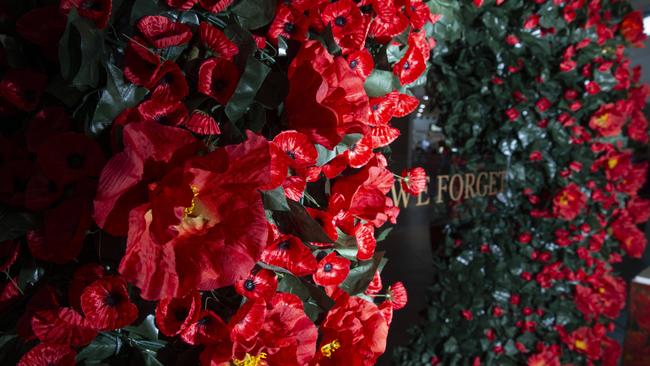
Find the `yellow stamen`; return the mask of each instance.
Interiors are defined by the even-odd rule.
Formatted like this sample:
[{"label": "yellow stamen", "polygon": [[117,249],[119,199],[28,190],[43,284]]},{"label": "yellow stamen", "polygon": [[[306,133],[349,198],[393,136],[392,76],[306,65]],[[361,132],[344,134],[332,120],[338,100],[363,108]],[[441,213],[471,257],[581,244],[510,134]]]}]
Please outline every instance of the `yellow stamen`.
[{"label": "yellow stamen", "polygon": [[604,288],[602,287],[601,286],[598,290],[598,291],[600,294],[604,294],[606,292]]},{"label": "yellow stamen", "polygon": [[609,158],[607,162],[608,167],[610,170],[615,168],[618,164],[618,159],[616,158]]},{"label": "yellow stamen", "polygon": [[199,194],[199,190],[196,186],[192,185],[191,189],[193,193],[193,197],[191,203],[192,204],[188,207],[184,208],[183,213],[183,219],[187,218],[189,216],[194,216],[194,211],[196,207],[196,199]]},{"label": "yellow stamen", "polygon": [[330,358],[335,351],[341,347],[341,343],[337,340],[335,340],[321,347],[321,352],[325,357]]},{"label": "yellow stamen", "polygon": [[602,115],[595,118],[595,124],[600,127],[607,127],[609,123],[609,113],[606,113]]},{"label": "yellow stamen", "polygon": [[559,198],[559,205],[562,206],[567,206],[569,202],[568,196],[566,193],[562,193],[560,197]]},{"label": "yellow stamen", "polygon": [[575,347],[580,350],[585,351],[587,350],[587,343],[581,340],[576,340],[575,343]]},{"label": "yellow stamen", "polygon": [[267,356],[265,352],[261,352],[258,356],[253,356],[248,353],[247,352],[245,356],[242,360],[236,359],[232,359],[232,363],[236,366],[266,366],[267,364],[265,360]]}]

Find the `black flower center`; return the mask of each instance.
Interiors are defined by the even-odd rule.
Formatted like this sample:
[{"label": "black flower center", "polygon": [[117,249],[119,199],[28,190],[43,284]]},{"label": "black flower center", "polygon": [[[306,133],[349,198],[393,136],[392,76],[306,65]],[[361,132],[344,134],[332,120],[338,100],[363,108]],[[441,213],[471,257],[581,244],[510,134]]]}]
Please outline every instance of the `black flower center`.
[{"label": "black flower center", "polygon": [[292,34],[295,30],[295,25],[292,23],[288,22],[284,24],[284,32],[288,34]]},{"label": "black flower center", "polygon": [[324,266],[324,271],[328,273],[332,271],[333,267],[331,263],[326,263]]},{"label": "black flower center", "polygon": [[253,291],[255,288],[255,284],[253,280],[251,279],[247,279],[244,283],[244,288],[248,291]]},{"label": "black flower center", "polygon": [[403,66],[404,71],[405,70],[408,70],[410,67],[410,65],[408,61],[406,61]]},{"label": "black flower center", "polygon": [[214,79],[211,84],[212,88],[213,91],[218,92],[222,91],[228,84],[228,83],[226,80],[222,79]]},{"label": "black flower center", "polygon": [[342,27],[346,25],[346,21],[345,17],[341,16],[337,16],[339,17],[336,17],[334,22],[336,26]]},{"label": "black flower center", "polygon": [[319,261],[323,259],[323,258],[327,256],[327,252],[323,251],[319,251],[316,256],[317,261]]},{"label": "black flower center", "polygon": [[367,4],[369,5],[364,5],[360,7],[361,12],[365,14],[367,14],[371,13],[373,9],[372,6],[373,5]]},{"label": "black flower center", "polygon": [[380,107],[379,104],[373,104],[371,107],[371,108],[373,111],[377,111],[379,108]]},{"label": "black flower center", "polygon": [[198,320],[197,324],[200,326],[206,326],[211,323],[211,319],[210,318],[206,316]]},{"label": "black flower center", "polygon": [[174,80],[174,77],[172,73],[168,73],[163,77],[162,82],[163,84],[168,85],[172,84]]},{"label": "black flower center", "polygon": [[27,187],[28,182],[27,181],[25,178],[21,177],[15,177],[13,182],[14,190],[17,192],[25,192]]},{"label": "black flower center", "polygon": [[84,158],[81,154],[77,153],[74,153],[67,156],[66,161],[69,168],[74,169],[79,169],[83,167],[84,163]]},{"label": "black flower center", "polygon": [[352,60],[349,65],[350,65],[350,67],[354,69],[355,68],[357,67],[358,63],[358,61],[356,60]]},{"label": "black flower center", "polygon": [[296,158],[296,154],[292,151],[287,151],[285,152],[287,156],[293,160],[297,159]]},{"label": "black flower center", "polygon": [[170,119],[165,115],[159,115],[155,117],[155,121],[163,125],[169,125],[170,121]]},{"label": "black flower center", "polygon": [[32,102],[36,100],[36,92],[28,89],[29,90],[24,90],[22,93],[23,99],[28,102]]},{"label": "black flower center", "polygon": [[189,309],[185,308],[178,308],[180,309],[176,309],[174,313],[175,318],[180,322],[183,322],[187,317],[189,313]]},{"label": "black flower center", "polygon": [[111,292],[106,295],[105,300],[105,304],[110,307],[116,307],[122,300],[122,295],[116,292]]},{"label": "black flower center", "polygon": [[84,10],[102,11],[102,5],[99,1],[93,0],[86,0],[81,3],[80,8]]},{"label": "black flower center", "polygon": [[279,249],[282,250],[288,250],[290,248],[290,244],[289,241],[282,241],[278,246]]}]

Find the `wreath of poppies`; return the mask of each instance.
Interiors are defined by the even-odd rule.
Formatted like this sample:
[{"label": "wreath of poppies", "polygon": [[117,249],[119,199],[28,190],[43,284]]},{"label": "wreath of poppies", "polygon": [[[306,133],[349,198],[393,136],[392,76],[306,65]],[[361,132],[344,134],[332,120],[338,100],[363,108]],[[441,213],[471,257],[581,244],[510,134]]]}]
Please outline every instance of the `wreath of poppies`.
[{"label": "wreath of poppies", "polygon": [[[643,112],[650,88],[639,84],[640,68],[631,66],[624,47],[644,44],[642,16],[625,1],[591,0],[516,1],[512,0],[451,2],[431,0],[431,12],[441,15],[432,32],[439,45],[433,50],[429,89],[434,105],[440,109],[439,123],[453,158],[469,171],[487,161],[507,170],[505,190],[494,199],[475,198],[461,203],[457,210],[463,214],[445,227],[445,241],[439,245],[434,259],[437,271],[426,323],[417,329],[410,345],[397,351],[396,362],[403,365],[517,365],[540,366],[579,365],[617,365],[622,348],[612,337],[614,321],[626,304],[626,282],[617,276],[613,268],[626,255],[637,258],[645,252],[646,238],[637,225],[649,219],[650,201],[637,196],[647,177],[648,162],[639,161],[635,154],[648,143],[648,124]],[[635,352],[639,353],[645,342],[637,336]]]},{"label": "wreath of poppies", "polygon": [[[434,18],[425,2],[396,0],[312,0],[281,2],[270,0],[64,0],[58,1],[9,1],[2,5],[0,48],[1,177],[0,182],[0,265],[5,275],[0,290],[0,363],[25,366],[89,364],[202,365],[372,365],[383,352],[393,311],[406,305],[407,297],[403,284],[382,285],[380,273],[387,261],[375,247],[387,234],[384,224],[395,223],[399,210],[386,195],[396,179],[387,166],[391,143],[400,133],[389,123],[412,112],[420,103],[409,90],[425,83]],[[414,196],[425,190],[426,178],[421,168],[411,168],[396,178]]]}]

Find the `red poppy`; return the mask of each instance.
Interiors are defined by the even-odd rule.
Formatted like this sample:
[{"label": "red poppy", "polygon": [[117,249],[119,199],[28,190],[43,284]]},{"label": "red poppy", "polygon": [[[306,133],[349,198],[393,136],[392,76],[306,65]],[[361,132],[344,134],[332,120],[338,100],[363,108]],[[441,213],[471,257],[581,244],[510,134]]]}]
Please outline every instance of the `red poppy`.
[{"label": "red poppy", "polygon": [[337,299],[334,307],[330,309],[325,320],[321,326],[322,336],[315,359],[318,366],[350,365],[358,366],[375,364],[379,356],[385,351],[388,326],[386,319],[376,305],[372,303],[357,297],[352,297],[346,294],[342,294]]},{"label": "red poppy", "polygon": [[318,152],[307,136],[299,132],[290,130],[288,131],[284,131],[279,134],[273,139],[273,143],[288,157],[291,167],[296,168],[302,168],[313,165],[315,164],[318,157]]},{"label": "red poppy", "polygon": [[199,0],[165,0],[167,5],[173,8],[184,11],[190,10],[194,5],[198,3]]},{"label": "red poppy", "polygon": [[332,252],[319,261],[316,272],[313,274],[313,281],[322,286],[337,286],[345,280],[350,271],[350,261],[343,257],[338,256],[336,252]]},{"label": "red poppy", "polygon": [[[334,218],[329,212],[315,209],[314,208],[306,207],[306,209],[310,216],[321,226],[328,237],[334,242],[338,239],[338,234],[336,226],[334,222]],[[313,245],[322,246],[331,246],[331,243],[312,243]]]},{"label": "red poppy", "polygon": [[387,6],[382,9],[378,15],[374,18],[370,24],[369,32],[369,36],[378,42],[383,44],[387,44],[395,37],[404,32],[409,25],[409,19],[400,11],[392,7]]},{"label": "red poppy", "polygon": [[66,16],[60,13],[55,5],[46,7],[36,8],[29,11],[16,20],[16,31],[21,37],[30,42],[39,46],[47,58],[53,61],[58,59],[58,42],[65,30],[67,22]]},{"label": "red poppy", "polygon": [[18,335],[26,342],[37,338],[33,331],[31,322],[35,313],[45,310],[55,310],[60,308],[57,291],[52,285],[41,285],[36,290],[29,300],[22,315],[18,320],[16,326]]},{"label": "red poppy", "polygon": [[620,27],[620,31],[626,41],[637,47],[643,47],[643,44],[647,37],[644,31],[643,18],[641,12],[637,11],[632,11],[624,16],[621,22]]},{"label": "red poppy", "polygon": [[[393,117],[399,118],[404,117],[412,113],[417,107],[420,103],[417,98],[408,94],[397,93],[398,100],[396,101],[395,108],[393,113]],[[395,93],[397,92],[393,92],[391,93]]]},{"label": "red poppy", "polygon": [[349,148],[345,153],[348,160],[348,166],[355,168],[361,168],[370,161],[374,155],[371,136],[364,136],[358,141]]},{"label": "red poppy", "polygon": [[[130,282],[140,288],[142,299],[153,300],[168,297],[179,297],[193,290],[208,290],[232,285],[241,277],[247,274],[259,259],[266,243],[268,228],[259,188],[268,182],[269,160],[268,141],[260,136],[248,132],[248,140],[241,144],[225,146],[203,156],[197,156],[186,162],[184,167],[174,168],[153,184],[149,184],[149,201],[131,211],[126,253],[120,264],[120,273]],[[141,143],[145,145],[152,143],[144,139]]]},{"label": "red poppy", "polygon": [[198,90],[205,95],[213,98],[218,102],[224,105],[226,104],[234,92],[240,77],[240,72],[234,63],[222,58],[211,58],[202,63],[199,70]]},{"label": "red poppy", "polygon": [[300,277],[314,273],[317,264],[315,258],[309,249],[304,245],[300,239],[291,235],[281,235],[269,244],[262,254],[261,260],[267,264],[287,269],[296,276]]},{"label": "red poppy", "polygon": [[230,338],[234,343],[244,342],[248,343],[259,334],[259,332],[264,322],[267,311],[266,302],[263,300],[246,301],[231,319],[229,325],[231,329],[230,334]]},{"label": "red poppy", "polygon": [[369,122],[373,126],[386,125],[394,115],[397,101],[397,92],[392,92],[380,97],[369,98],[370,111]]},{"label": "red poppy", "polygon": [[224,10],[233,3],[234,0],[199,0],[201,7],[208,11],[212,13],[218,13]]},{"label": "red poppy", "polygon": [[46,177],[56,183],[64,185],[86,177],[98,177],[104,164],[105,160],[103,153],[96,141],[80,133],[69,132],[56,135],[49,138],[40,146],[37,155],[37,163]]},{"label": "red poppy", "polygon": [[190,116],[182,125],[189,130],[199,135],[219,135],[221,132],[219,126],[217,122],[213,117],[208,114],[204,112],[199,110],[194,110]]},{"label": "red poppy", "polygon": [[389,298],[393,305],[394,310],[399,310],[406,306],[408,301],[407,292],[402,282],[395,282],[393,285],[389,286],[388,291]]},{"label": "red poppy", "polygon": [[88,263],[77,268],[74,273],[68,289],[68,303],[74,308],[81,311],[81,296],[86,287],[87,287],[95,281],[106,276],[106,271],[101,265],[94,263]]},{"label": "red poppy", "polygon": [[89,19],[94,22],[99,29],[105,28],[109,21],[112,9],[112,0],[61,0],[59,4],[60,9],[65,15],[73,8],[75,8],[80,16]]},{"label": "red poppy", "polygon": [[409,48],[404,56],[393,67],[393,73],[399,78],[401,85],[407,85],[416,81],[424,72],[426,68],[426,61],[420,49],[410,44]]},{"label": "red poppy", "polygon": [[374,68],[374,60],[370,52],[366,49],[362,49],[348,54],[346,58],[349,66],[356,74],[364,80],[369,76]]},{"label": "red poppy", "polygon": [[228,328],[221,318],[211,310],[205,309],[196,316],[193,322],[188,324],[180,331],[180,338],[185,342],[191,345],[208,345],[218,343],[228,338]]},{"label": "red poppy", "polygon": [[427,186],[427,178],[426,173],[424,169],[420,167],[414,167],[416,168],[406,169],[402,172],[402,176],[401,184],[404,190],[406,190],[410,195],[416,196],[425,191]]},{"label": "red poppy", "polygon": [[260,269],[254,270],[247,276],[239,280],[235,283],[235,291],[250,300],[256,300],[260,299],[268,301],[272,298],[276,291],[278,283],[274,272],[266,269]]},{"label": "red poppy", "polygon": [[625,282],[621,279],[610,276],[603,276],[592,281],[591,286],[576,285],[575,290],[575,298],[576,306],[587,318],[598,318],[601,314],[614,320],[625,306],[626,289]]},{"label": "red poppy", "polygon": [[8,277],[7,280],[0,283],[0,312],[4,312],[11,307],[14,303],[20,299],[23,295],[17,285],[18,277]]},{"label": "red poppy", "polygon": [[198,31],[200,40],[212,51],[212,56],[219,58],[223,58],[228,60],[232,60],[234,56],[238,54],[239,51],[237,45],[227,38],[223,31],[207,23],[204,22],[200,23]]},{"label": "red poppy", "polygon": [[167,102],[178,101],[184,99],[189,93],[189,89],[187,82],[183,73],[179,66],[174,61],[165,61],[157,71],[153,77],[157,82],[151,93],[151,99]]},{"label": "red poppy", "polygon": [[154,16],[144,16],[137,22],[136,27],[142,36],[146,39],[148,43],[159,49],[182,45],[190,41],[192,37],[192,31],[190,27],[179,22],[176,22],[164,16],[158,15]]},{"label": "red poppy", "polygon": [[115,276],[102,278],[94,282],[85,289],[81,297],[81,306],[89,326],[96,329],[103,330],[111,330],[121,328],[130,324],[138,317],[138,309],[130,300],[126,282],[121,277]]},{"label": "red poppy", "polygon": [[623,126],[626,122],[627,118],[617,105],[611,103],[603,105],[594,113],[589,122],[589,127],[597,132],[604,137],[610,137],[620,135]]},{"label": "red poppy", "polygon": [[380,272],[376,271],[371,282],[369,284],[365,292],[364,293],[368,295],[374,295],[378,293],[382,290],[383,286]]},{"label": "red poppy", "polygon": [[201,308],[201,294],[197,291],[195,291],[181,298],[166,298],[161,300],[157,305],[155,314],[156,322],[161,332],[166,335],[171,337],[176,335],[193,324],[197,322]]},{"label": "red poppy", "polygon": [[307,39],[308,29],[308,19],[300,12],[294,10],[286,4],[282,4],[277,9],[274,19],[269,28],[268,33],[269,38],[276,43],[279,37],[282,36],[283,38],[303,41]]},{"label": "red poppy", "polygon": [[40,103],[41,98],[48,81],[47,76],[39,72],[28,69],[8,69],[0,81],[0,97],[13,106],[23,111],[33,111]]},{"label": "red poppy", "polygon": [[414,30],[418,30],[423,28],[426,23],[432,22],[432,15],[429,7],[425,3],[420,0],[416,0],[411,2],[411,4],[406,6],[406,13]]},{"label": "red poppy", "polygon": [[561,191],[557,194],[553,200],[553,209],[555,216],[569,221],[576,218],[586,206],[586,196],[575,183],[570,183]]},{"label": "red poppy", "polygon": [[129,41],[125,51],[123,72],[126,79],[134,84],[145,87],[150,89],[156,81],[154,78],[161,63],[160,57],[144,46],[145,41],[139,37],[135,37]]},{"label": "red poppy", "polygon": [[114,235],[125,236],[127,232],[129,211],[146,201],[148,197],[147,188],[148,183],[158,180],[172,167],[195,155],[199,147],[197,140],[188,132],[181,129],[148,123],[134,123],[125,126],[123,131],[124,151],[115,155],[106,165],[101,174],[94,204],[94,218],[99,227]]},{"label": "red poppy", "polygon": [[35,313],[31,322],[34,333],[42,342],[80,347],[88,344],[97,336],[98,332],[90,327],[82,316],[72,308],[67,308],[63,307],[58,309],[44,310]]},{"label": "red poppy", "polygon": [[279,148],[277,144],[272,142],[269,144],[270,158],[271,156],[270,172],[269,183],[261,188],[264,190],[270,190],[274,189],[283,184],[287,177],[290,161],[287,155]]},{"label": "red poppy", "polygon": [[137,109],[140,119],[144,122],[153,123],[170,126],[180,126],[188,117],[188,112],[185,104],[179,101],[167,102],[157,99],[150,99],[138,105]]},{"label": "red poppy", "polygon": [[355,228],[354,235],[358,246],[357,259],[363,261],[371,259],[374,255],[376,247],[376,240],[374,236],[374,226],[370,224],[365,224],[359,223]]},{"label": "red poppy", "polygon": [[28,149],[33,152],[37,152],[39,146],[45,142],[51,136],[68,131],[71,125],[71,119],[69,115],[63,107],[54,106],[56,107],[47,107],[42,109],[28,122],[28,126],[25,134]]},{"label": "red poppy", "polygon": [[347,54],[360,49],[364,46],[368,29],[369,19],[363,16],[358,7],[350,0],[342,0],[326,5],[321,12],[321,18],[324,25],[329,25],[335,40],[342,50],[343,54]]},{"label": "red poppy", "polygon": [[6,240],[0,243],[0,272],[8,272],[10,268],[16,260],[20,252],[20,247],[16,241],[10,240]]},{"label": "red poppy", "polygon": [[368,98],[363,85],[363,79],[358,77],[343,58],[330,55],[320,42],[310,41],[304,43],[302,48],[292,62],[289,68],[289,92],[285,100],[287,117],[290,127],[306,135],[314,142],[331,149],[339,143],[345,134],[356,132],[365,132],[368,118]]},{"label": "red poppy", "polygon": [[75,359],[76,357],[76,352],[67,345],[61,345],[42,343],[37,345],[29,351],[23,355],[17,365],[18,366],[74,366],[76,363]]}]

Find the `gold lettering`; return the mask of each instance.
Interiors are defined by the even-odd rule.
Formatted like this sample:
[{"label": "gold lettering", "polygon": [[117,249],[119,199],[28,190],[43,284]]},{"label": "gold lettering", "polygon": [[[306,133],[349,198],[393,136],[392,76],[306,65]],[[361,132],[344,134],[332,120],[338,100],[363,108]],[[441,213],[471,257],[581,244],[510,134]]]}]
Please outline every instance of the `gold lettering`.
[{"label": "gold lettering", "polygon": [[497,194],[496,185],[497,183],[495,178],[496,178],[497,173],[495,172],[489,172],[489,187],[488,192],[489,196],[492,196]]},{"label": "gold lettering", "polygon": [[[462,197],[464,189],[463,184],[463,179],[462,175],[458,174],[454,174],[451,179],[450,181],[450,185],[449,194],[451,200],[455,201],[459,201]],[[457,180],[459,184],[459,188],[456,192],[459,194],[454,194],[454,188],[457,184],[453,183]]]},{"label": "gold lettering", "polygon": [[[478,176],[476,182],[477,189],[477,193],[479,197],[483,197],[486,196],[487,192],[487,184],[485,185],[482,184],[482,178],[488,178],[488,173],[486,172],[482,172],[478,174]],[[483,190],[480,189],[483,188]]]},{"label": "gold lettering", "polygon": [[475,174],[473,173],[466,173],[465,176],[465,193],[464,198],[466,199],[475,197],[476,194],[474,190],[474,185],[476,178]]},{"label": "gold lettering", "polygon": [[[427,183],[425,186],[424,191],[419,193],[417,200],[416,206],[420,206],[427,205],[430,203],[430,197],[428,193],[428,188],[430,180],[430,179],[429,175],[426,178]],[[426,197],[426,201],[422,201],[423,195],[427,196]]]},{"label": "gold lettering", "polygon": [[[437,196],[436,203],[442,203],[442,193],[443,191],[447,192],[448,191],[448,187],[447,182],[449,180],[449,176],[447,175],[441,175],[436,178],[438,178],[437,189]],[[443,182],[445,183],[443,186]]]},{"label": "gold lettering", "polygon": [[501,176],[501,185],[499,191],[500,192],[504,192],[505,190],[505,185],[506,171],[503,171],[499,172]]},{"label": "gold lettering", "polygon": [[391,192],[393,201],[397,207],[401,207],[405,208],[408,207],[410,195],[404,189],[400,182],[396,182],[391,188]]}]

